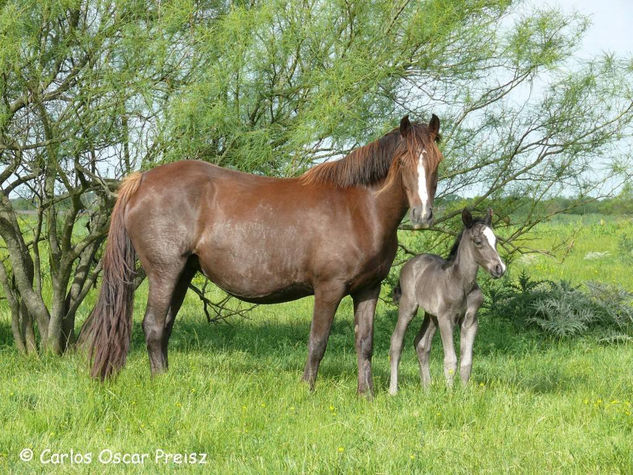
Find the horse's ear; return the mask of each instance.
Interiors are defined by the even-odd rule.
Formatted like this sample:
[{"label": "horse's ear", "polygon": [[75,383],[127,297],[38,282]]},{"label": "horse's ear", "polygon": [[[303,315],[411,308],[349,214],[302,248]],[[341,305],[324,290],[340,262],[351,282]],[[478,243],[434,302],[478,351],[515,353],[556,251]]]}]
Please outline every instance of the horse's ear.
[{"label": "horse's ear", "polygon": [[406,137],[407,136],[411,129],[411,124],[409,120],[409,117],[410,116],[406,115],[401,119],[400,124],[400,131],[401,135]]},{"label": "horse's ear", "polygon": [[492,222],[493,212],[492,208],[488,208],[485,219],[485,223],[487,226],[491,226]]},{"label": "horse's ear", "polygon": [[434,114],[433,113],[428,127],[430,132],[433,136],[433,139],[436,140],[439,138],[440,122],[439,118]]},{"label": "horse's ear", "polygon": [[473,224],[473,220],[471,212],[466,208],[464,208],[462,212],[462,221],[466,228],[471,228]]}]

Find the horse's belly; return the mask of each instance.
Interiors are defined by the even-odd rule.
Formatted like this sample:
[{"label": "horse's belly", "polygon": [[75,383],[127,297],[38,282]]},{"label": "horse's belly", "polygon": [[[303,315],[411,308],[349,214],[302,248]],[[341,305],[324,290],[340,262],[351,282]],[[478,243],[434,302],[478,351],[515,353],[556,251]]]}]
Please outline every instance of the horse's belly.
[{"label": "horse's belly", "polygon": [[297,299],[313,293],[311,285],[303,280],[290,278],[291,272],[285,273],[280,270],[276,272],[272,269],[252,268],[250,266],[244,267],[237,265],[226,265],[228,259],[220,258],[212,261],[209,265],[201,264],[201,271],[213,282],[228,293],[243,300],[255,303],[278,303]]},{"label": "horse's belly", "polygon": [[263,295],[248,294],[244,289],[222,289],[231,295],[241,300],[252,303],[263,304],[270,304],[286,302],[298,299],[313,294],[313,290],[309,285],[301,284],[294,284],[284,288],[273,290]]},{"label": "horse's belly", "polygon": [[202,272],[213,282],[228,293],[243,300],[256,303],[275,303],[294,300],[313,293],[305,259],[305,253],[288,243],[279,242],[269,243],[259,235],[260,239],[235,239],[227,240],[217,239],[197,252]]}]

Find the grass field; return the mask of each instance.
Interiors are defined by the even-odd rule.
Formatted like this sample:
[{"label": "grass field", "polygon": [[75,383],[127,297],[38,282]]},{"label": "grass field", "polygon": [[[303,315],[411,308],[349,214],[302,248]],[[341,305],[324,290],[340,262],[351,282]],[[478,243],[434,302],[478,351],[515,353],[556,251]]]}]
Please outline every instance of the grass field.
[{"label": "grass field", "polygon": [[[137,471],[166,472],[178,468],[218,473],[339,472],[363,473],[450,472],[633,472],[633,345],[600,345],[588,338],[554,341],[534,332],[520,332],[508,321],[481,316],[471,383],[467,388],[445,389],[442,378],[442,351],[438,336],[434,343],[431,368],[435,381],[428,393],[420,390],[417,361],[410,343],[420,319],[411,324],[401,366],[400,394],[388,396],[388,347],[396,316],[395,308],[380,302],[376,317],[374,363],[376,397],[372,402],[356,397],[356,369],[351,301],[347,297],[339,309],[313,394],[299,381],[305,360],[312,299],[305,299],[288,304],[258,307],[249,319],[233,320],[231,324],[207,325],[195,297],[189,296],[176,323],[170,345],[170,372],[151,380],[140,323],[145,291],[141,289],[136,298],[133,342],[128,364],[116,381],[102,385],[90,381],[82,355],[37,359],[19,357],[12,346],[8,316],[3,309],[0,329],[0,471],[24,472],[45,470],[65,472]],[[510,268],[513,276],[523,268],[536,277],[574,281],[597,280],[621,284],[633,291],[630,269],[618,256],[618,238],[633,231],[632,221],[616,220],[603,223],[591,218],[584,223],[560,221],[539,227],[532,236],[543,250],[577,227],[574,244],[563,263],[543,256],[518,259]],[[24,448],[33,450],[33,461],[20,461]],[[205,464],[184,463],[200,460],[206,454]]]}]

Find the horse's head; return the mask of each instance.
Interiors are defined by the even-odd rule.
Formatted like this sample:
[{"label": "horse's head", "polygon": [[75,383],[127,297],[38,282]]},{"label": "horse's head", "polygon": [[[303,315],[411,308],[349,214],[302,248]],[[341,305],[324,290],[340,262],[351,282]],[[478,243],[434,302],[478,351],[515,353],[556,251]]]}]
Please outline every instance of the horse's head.
[{"label": "horse's head", "polygon": [[440,137],[439,132],[440,122],[437,116],[433,114],[429,124],[412,124],[407,116],[403,117],[400,124],[400,132],[406,144],[406,149],[400,158],[400,164],[402,181],[410,207],[410,219],[414,228],[419,228],[431,226],[433,218],[433,202],[437,185],[438,173],[437,168],[443,157],[437,145]]},{"label": "horse's head", "polygon": [[484,220],[474,220],[470,212],[465,208],[462,212],[462,218],[465,228],[464,233],[466,238],[470,241],[474,256],[475,262],[490,273],[492,277],[497,278],[501,277],[506,271],[506,266],[501,259],[496,248],[496,244],[497,240],[492,228],[492,219],[493,211],[489,208]]}]

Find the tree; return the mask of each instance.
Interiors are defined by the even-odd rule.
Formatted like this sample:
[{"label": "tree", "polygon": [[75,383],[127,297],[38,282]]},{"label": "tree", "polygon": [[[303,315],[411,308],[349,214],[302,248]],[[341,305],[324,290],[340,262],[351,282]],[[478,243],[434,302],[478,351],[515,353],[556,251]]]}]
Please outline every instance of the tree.
[{"label": "tree", "polygon": [[[41,348],[57,353],[64,351],[73,338],[77,310],[99,275],[98,253],[104,238],[118,178],[132,170],[141,160],[160,152],[153,147],[157,118],[170,95],[187,73],[186,54],[165,50],[182,29],[170,32],[172,21],[181,24],[182,20],[145,2],[26,1],[6,3],[1,13],[0,62],[2,100],[0,104],[0,235],[4,243],[0,279],[12,316],[12,328],[17,347],[27,353],[38,351],[37,332]],[[19,216],[9,197],[16,194],[22,194],[35,205],[35,215]]]},{"label": "tree", "polygon": [[[442,116],[445,156],[438,196],[476,196],[468,205],[482,208],[486,202],[501,206],[495,213],[513,230],[503,241],[508,251],[525,250],[518,238],[552,213],[537,203],[555,196],[576,197],[554,213],[569,211],[582,204],[612,194],[627,173],[630,157],[625,145],[632,135],[633,87],[630,61],[607,56],[584,62],[573,59],[589,20],[577,14],[566,15],[553,8],[530,9],[522,3],[499,0],[405,1],[339,2],[301,1],[254,2],[235,7],[214,22],[212,30],[201,24],[195,49],[196,77],[175,100],[169,114],[170,139],[175,142],[165,160],[197,155],[218,164],[272,174],[296,174],[315,162],[339,156],[387,131],[404,112],[422,119],[434,111]],[[455,231],[462,201],[446,205],[437,222],[435,238],[424,232],[420,240],[427,250]],[[513,222],[508,217],[522,206],[521,219]],[[527,198],[513,203],[509,196]]]},{"label": "tree", "polygon": [[[247,171],[281,176],[298,174],[316,162],[338,157],[391,129],[405,112],[422,121],[434,112],[442,117],[444,160],[437,197],[445,196],[434,233],[417,233],[406,241],[412,252],[440,248],[458,225],[455,218],[465,202],[455,196],[476,196],[465,203],[478,208],[493,203],[496,214],[512,227],[502,242],[508,251],[522,249],[517,238],[551,213],[540,201],[561,194],[582,200],[608,195],[627,170],[627,151],[621,144],[631,136],[633,119],[632,64],[609,56],[583,63],[570,61],[588,24],[585,18],[551,9],[534,9],[510,0],[370,0],[365,2],[309,0],[125,2],[64,1],[13,1],[4,5],[0,38],[3,108],[0,114],[0,182],[2,187],[0,233],[6,246],[0,278],[12,311],[16,341],[32,351],[35,341],[32,322],[36,322],[44,346],[60,352],[71,339],[77,308],[99,275],[98,257],[117,178],[132,169],[184,158],[198,158]],[[19,218],[9,199],[18,192],[36,205],[36,219]],[[512,222],[513,211],[521,207],[520,221]],[[569,208],[580,202],[570,198]]]}]

